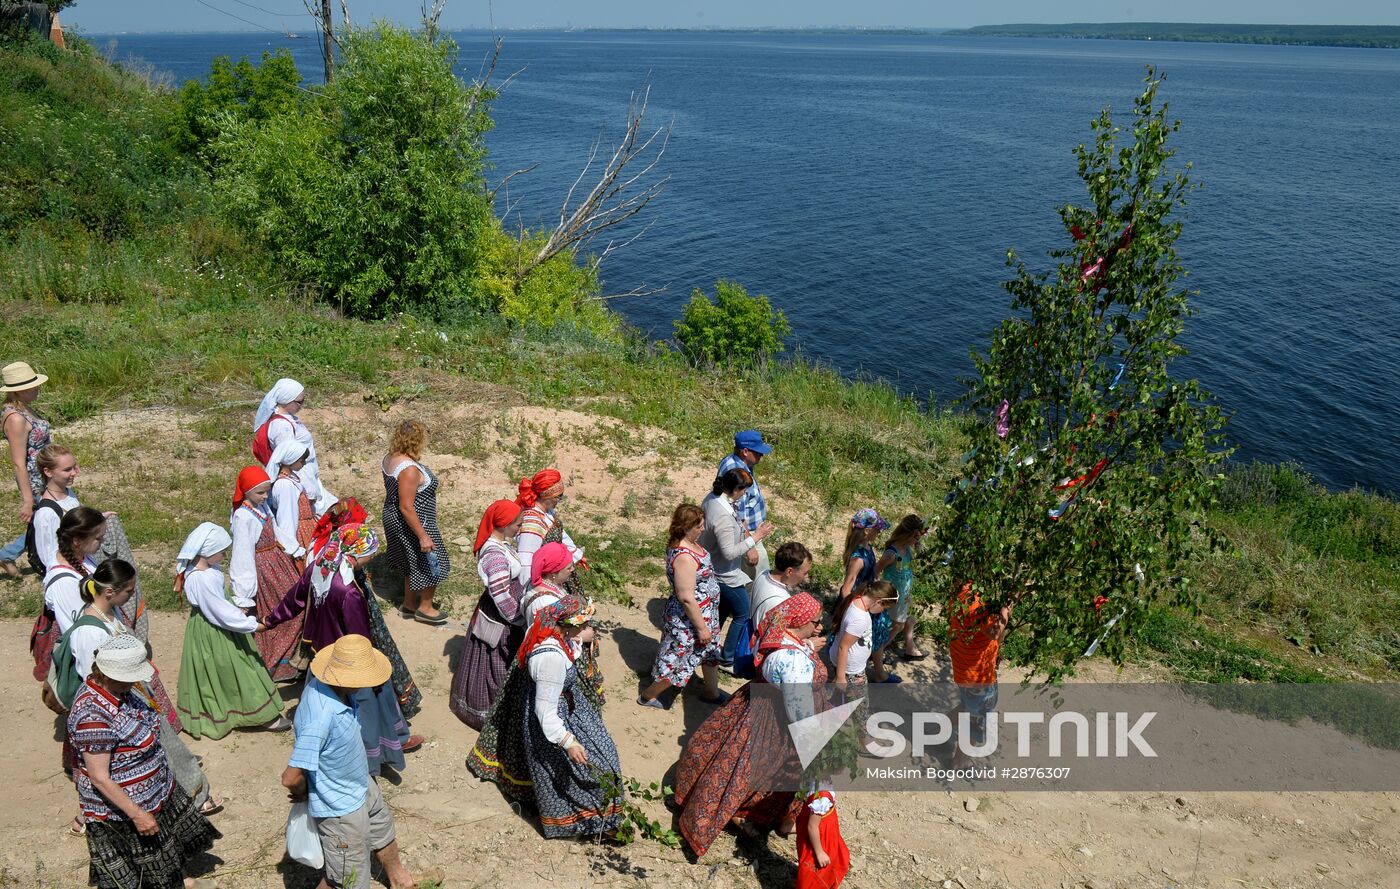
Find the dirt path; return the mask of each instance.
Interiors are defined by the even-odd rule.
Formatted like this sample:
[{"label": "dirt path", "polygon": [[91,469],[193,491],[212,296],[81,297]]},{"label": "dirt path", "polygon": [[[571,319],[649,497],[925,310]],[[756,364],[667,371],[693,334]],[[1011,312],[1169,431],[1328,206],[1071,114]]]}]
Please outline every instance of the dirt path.
[{"label": "dirt path", "polygon": [[[1039,887],[1400,887],[1400,794],[1187,794],[1133,793],[991,793],[980,796],[976,813],[966,810],[967,793],[843,793],[841,819],[855,862],[848,886]],[[422,752],[412,755],[398,787],[381,782],[396,816],[405,855],[413,867],[443,867],[450,886],[586,886],[659,885],[726,887],[791,886],[796,852],[791,842],[772,838],[765,847],[738,849],[732,836],[722,836],[701,863],[691,864],[681,852],[644,842],[619,850],[542,839],[533,825],[514,814],[495,789],[470,777],[462,762],[476,735],[448,712],[449,660],[461,642],[461,628],[435,629],[391,617],[391,627],[425,694],[425,705],[413,728],[430,738]],[[12,709],[0,771],[7,804],[0,811],[0,834],[6,835],[0,886],[82,886],[87,861],[84,843],[60,836],[75,803],[75,792],[58,771],[59,747],[29,671],[26,624],[0,622],[0,667]],[[240,732],[219,741],[191,741],[228,808],[215,819],[225,838],[216,847],[218,887],[312,886],[309,872],[281,862],[285,799],[277,779],[290,751],[290,736]],[[632,668],[648,668],[658,634],[643,609],[606,605],[600,611],[609,705],[605,714],[628,775],[657,781],[673,766],[685,731],[709,711],[703,704],[682,701],[668,713],[641,709],[628,703],[637,690]],[[184,615],[159,613],[152,616],[152,642],[173,691],[183,633]]]}]

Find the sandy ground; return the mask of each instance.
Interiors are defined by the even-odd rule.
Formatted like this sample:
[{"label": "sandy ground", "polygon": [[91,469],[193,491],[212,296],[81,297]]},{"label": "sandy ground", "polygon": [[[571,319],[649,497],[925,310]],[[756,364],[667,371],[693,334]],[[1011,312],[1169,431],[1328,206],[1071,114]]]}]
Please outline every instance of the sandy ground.
[{"label": "sandy ground", "polygon": [[[949,793],[843,793],[840,818],[855,861],[847,887],[1154,887],[1400,887],[1400,793]],[[710,457],[658,430],[634,429],[587,414],[524,406],[509,393],[476,389],[468,401],[380,409],[359,403],[305,412],[318,438],[326,483],[339,494],[357,496],[375,513],[383,497],[376,466],[388,424],[412,413],[428,417],[434,434],[426,461],[442,476],[440,510],[448,539],[470,538],[483,505],[509,495],[524,466],[557,465],[571,481],[568,521],[580,541],[597,547],[618,529],[656,535],[682,495],[699,499],[713,474]],[[794,884],[794,843],[776,838],[757,846],[724,834],[700,863],[646,840],[622,849],[543,839],[533,824],[514,813],[493,786],[476,782],[463,765],[476,734],[451,716],[446,701],[462,627],[430,628],[389,614],[390,626],[424,693],[424,708],[412,727],[430,739],[395,784],[382,781],[410,868],[441,867],[450,886],[630,886],[785,887]],[[88,861],[84,842],[63,836],[77,797],[61,772],[53,717],[40,703],[27,649],[28,621],[0,621],[0,666],[11,710],[0,765],[5,805],[0,808],[0,886],[81,886]],[[281,861],[286,804],[278,779],[291,747],[291,737],[242,731],[219,741],[191,741],[228,808],[215,819],[224,836],[207,865],[218,887],[313,886],[315,874]],[[672,769],[686,736],[710,710],[698,701],[681,699],[669,713],[636,708],[637,673],[649,670],[658,639],[659,588],[632,587],[633,606],[603,604],[598,612],[609,704],[605,714],[627,774],[645,782],[663,779]],[[101,463],[141,440],[140,462],[154,475],[170,460],[217,451],[195,431],[201,418],[171,411],[142,411],[98,418],[65,431],[85,464],[84,501],[105,507],[131,477]],[[788,499],[774,505],[775,516],[813,549],[840,541],[841,523],[815,503]],[[154,613],[151,619],[153,647],[173,696],[184,628],[183,613]],[[473,561],[454,544],[458,618],[466,617],[476,594]],[[173,552],[139,552],[145,578],[172,558]],[[198,470],[234,477],[241,455]],[[933,680],[941,666],[901,667],[908,678]],[[1138,682],[1155,677],[1148,667],[1116,675]],[[1113,682],[1113,671],[1091,668],[1085,678]],[[651,814],[669,822],[670,814],[656,804]]]},{"label": "sandy ground", "polygon": [[[1400,887],[1400,794],[1134,793],[843,793],[840,817],[855,860],[848,886],[1039,887]],[[423,751],[412,755],[397,787],[381,779],[410,867],[443,867],[449,886],[603,886],[667,884],[718,887],[790,887],[795,873],[795,846],[774,836],[763,846],[742,845],[724,834],[700,863],[644,840],[622,850],[541,838],[533,823],[515,815],[493,786],[476,782],[462,764],[476,734],[447,711],[450,665],[462,638],[461,628],[435,629],[390,617],[392,629],[425,694],[424,709],[412,727],[430,739]],[[84,842],[61,836],[76,795],[58,768],[59,746],[29,673],[26,624],[8,620],[1,625],[3,675],[8,677],[10,742],[0,756],[0,781],[6,789],[0,823],[5,843],[0,886],[82,886],[87,860]],[[312,886],[315,875],[281,861],[286,802],[277,780],[292,746],[290,736],[241,731],[219,741],[190,741],[228,809],[214,819],[224,835],[209,862],[218,887]],[[605,714],[627,773],[644,781],[659,780],[673,767],[686,734],[710,709],[683,698],[669,713],[640,709],[629,703],[637,688],[635,669],[648,669],[658,635],[645,609],[605,605],[600,610],[609,705]],[[173,689],[183,634],[184,616],[160,612],[152,617],[152,645]],[[932,679],[935,666],[910,672]],[[653,816],[670,818],[658,805]]]}]

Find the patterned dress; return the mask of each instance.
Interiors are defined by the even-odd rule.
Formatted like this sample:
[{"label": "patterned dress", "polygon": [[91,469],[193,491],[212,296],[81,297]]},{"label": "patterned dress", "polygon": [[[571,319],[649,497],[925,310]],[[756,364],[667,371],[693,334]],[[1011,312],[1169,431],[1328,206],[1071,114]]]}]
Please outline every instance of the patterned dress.
[{"label": "patterned dress", "polygon": [[[409,460],[402,463],[391,473],[382,470],[385,492],[383,519],[389,563],[408,579],[410,590],[419,591],[435,587],[444,581],[450,573],[450,558],[438,525],[436,502],[439,480],[429,468],[419,462]],[[400,510],[398,474],[408,465],[416,466],[428,484],[420,486],[414,497],[414,510],[421,525],[434,544],[438,570],[433,572],[426,553],[421,552],[416,535],[410,530]]]},{"label": "patterned dress", "polygon": [[901,548],[887,547],[885,553],[890,555],[895,559],[883,572],[882,578],[892,584],[896,589],[898,597],[893,617],[895,621],[902,623],[908,620],[912,602],[913,564],[914,546]]},{"label": "patterned dress", "polygon": [[12,404],[6,404],[0,411],[0,426],[12,414],[18,414],[31,425],[26,440],[26,467],[35,504],[41,499],[46,485],[42,473],[37,464],[37,454],[52,443],[50,424],[26,407],[18,407]]},{"label": "patterned dress", "polygon": [[[244,506],[261,520],[261,530],[255,545],[254,563],[257,577],[256,614],[262,620],[279,604],[284,594],[299,581],[300,573],[295,562],[278,543],[270,514]],[[291,682],[299,678],[311,661],[302,641],[305,612],[276,627],[255,632],[254,640],[265,665],[275,682]]]},{"label": "patterned dress", "polygon": [[[703,856],[732,818],[738,817],[763,830],[777,826],[786,815],[796,819],[801,804],[792,791],[752,790],[756,787],[796,786],[801,770],[792,754],[784,718],[758,718],[752,690],[756,684],[810,683],[813,690],[827,681],[827,671],[807,644],[790,638],[787,646],[766,656],[759,677],[741,687],[730,700],[707,718],[686,743],[676,770],[674,801],[682,810],[679,819],[680,832],[697,857]],[[771,705],[772,696],[762,696],[763,705]]]},{"label": "patterned dress", "polygon": [[140,837],[132,822],[95,789],[83,766],[74,775],[87,828],[86,838],[90,856],[89,883],[102,889],[127,889],[134,886],[181,887],[184,864],[197,854],[209,849],[220,834],[197,810],[195,801],[175,780],[165,754],[164,724],[157,713],[134,692],[117,699],[89,681],[75,698],[67,723],[69,741],[79,752],[110,753],[109,774],[139,806],[153,812],[160,832],[150,837]]},{"label": "patterned dress", "polygon": [[[693,677],[696,669],[704,665],[715,665],[719,663],[722,641],[719,635],[719,589],[709,553],[702,549],[698,553],[687,547],[677,547],[667,550],[667,575],[673,591],[667,605],[663,621],[663,634],[652,672],[653,681],[665,680],[678,687],[685,687]],[[674,562],[682,554],[697,562],[695,595],[701,615],[711,631],[711,641],[705,646],[698,645],[696,631],[684,606],[675,592]]]},{"label": "patterned dress", "polygon": [[[599,834],[618,827],[622,819],[620,799],[607,799],[596,772],[621,774],[617,751],[598,710],[590,703],[575,662],[568,665],[557,713],[564,726],[583,745],[588,758],[587,766],[574,765],[562,748],[547,739],[534,710],[536,684],[529,671],[513,660],[505,688],[487,717],[486,726],[467,760],[468,770],[481,779],[495,782],[510,798],[533,804],[539,811],[543,834],[550,838]],[[545,656],[561,656],[559,646],[544,642],[529,653],[529,659]]]}]

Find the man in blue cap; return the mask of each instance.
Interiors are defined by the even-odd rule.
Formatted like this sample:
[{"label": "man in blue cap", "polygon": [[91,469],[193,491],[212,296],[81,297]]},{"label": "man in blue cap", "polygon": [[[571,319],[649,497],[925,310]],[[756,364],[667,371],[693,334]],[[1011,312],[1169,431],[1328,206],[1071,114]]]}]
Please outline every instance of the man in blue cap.
[{"label": "man in blue cap", "polygon": [[[766,504],[754,469],[763,457],[772,451],[772,447],[764,441],[760,432],[754,429],[737,432],[734,438],[734,451],[723,459],[717,471],[717,476],[735,468],[746,469],[754,478],[754,482],[735,504],[736,513],[741,523],[748,532],[755,532],[767,517]],[[755,578],[769,570],[769,560],[764,545],[760,540],[748,556],[748,573]]]}]

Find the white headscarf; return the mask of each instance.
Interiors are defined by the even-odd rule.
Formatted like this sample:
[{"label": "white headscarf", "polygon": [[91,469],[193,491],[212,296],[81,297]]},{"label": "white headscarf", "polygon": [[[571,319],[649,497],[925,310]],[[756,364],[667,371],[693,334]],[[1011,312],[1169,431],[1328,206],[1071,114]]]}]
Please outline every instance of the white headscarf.
[{"label": "white headscarf", "polygon": [[270,390],[264,396],[256,412],[252,431],[256,432],[271,417],[276,407],[281,404],[287,404],[293,401],[306,390],[299,382],[289,378],[283,378],[278,380]]},{"label": "white headscarf", "polygon": [[232,543],[231,535],[224,528],[211,522],[203,522],[188,535],[177,557],[177,572],[182,575],[200,556],[209,557],[230,547]]},{"label": "white headscarf", "polygon": [[274,450],[270,459],[265,468],[269,478],[275,482],[282,467],[294,463],[304,455],[309,453],[309,448],[303,443],[294,438],[287,438],[282,440]]}]

